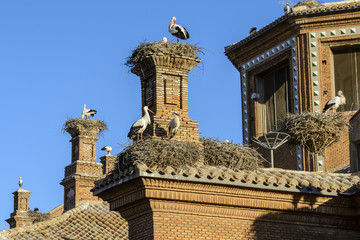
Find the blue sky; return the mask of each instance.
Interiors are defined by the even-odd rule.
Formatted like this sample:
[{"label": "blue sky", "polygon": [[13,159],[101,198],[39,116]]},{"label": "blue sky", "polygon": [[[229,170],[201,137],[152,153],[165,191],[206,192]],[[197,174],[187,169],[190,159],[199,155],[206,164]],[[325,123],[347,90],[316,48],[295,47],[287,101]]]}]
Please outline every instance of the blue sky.
[{"label": "blue sky", "polygon": [[165,36],[171,41],[177,41],[167,31],[172,15],[177,17],[177,23],[186,27],[190,34],[189,43],[198,45],[212,51],[200,56],[203,62],[189,74],[189,117],[198,121],[201,136],[218,137],[222,140],[227,139],[242,143],[241,123],[240,86],[239,74],[224,54],[224,47],[245,38],[251,27],[262,28],[283,14],[283,6],[276,0],[241,1],[237,0],[221,1],[170,1],[66,0],[59,1],[39,0],[26,1],[14,0],[1,0],[0,5],[0,107],[1,111],[0,126],[2,134],[0,141],[1,158],[0,179],[0,229],[7,229],[8,225],[5,221],[13,210],[13,193],[18,187],[18,178],[22,176],[24,183],[23,188],[31,191],[30,200],[30,208],[39,208],[41,212],[46,212],[63,203],[63,187],[58,183],[64,178],[64,167],[70,163],[70,135],[62,133],[61,129],[64,122],[69,118],[80,117],[83,105],[99,110],[96,119],[104,120],[110,129],[98,141],[98,158],[104,154],[99,147],[109,145],[113,147],[113,154],[121,151],[120,145],[128,141],[126,137],[131,124],[141,116],[140,82],[138,77],[130,73],[124,64],[131,51],[141,42],[146,41],[150,42],[159,41]]}]

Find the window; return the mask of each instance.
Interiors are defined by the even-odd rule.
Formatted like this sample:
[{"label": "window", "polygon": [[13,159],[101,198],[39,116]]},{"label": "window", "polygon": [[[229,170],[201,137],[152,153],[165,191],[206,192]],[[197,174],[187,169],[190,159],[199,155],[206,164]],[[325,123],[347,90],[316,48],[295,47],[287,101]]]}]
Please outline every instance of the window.
[{"label": "window", "polygon": [[260,93],[260,97],[258,101],[258,125],[259,133],[266,133],[278,129],[280,126],[281,122],[289,111],[289,66],[287,65],[265,74],[257,77],[257,92]]},{"label": "window", "polygon": [[353,48],[350,49],[333,50],[334,62],[334,68],[335,94],[338,90],[342,90],[346,98],[346,104],[338,108],[338,111],[354,111],[359,109],[360,79],[360,48]]}]

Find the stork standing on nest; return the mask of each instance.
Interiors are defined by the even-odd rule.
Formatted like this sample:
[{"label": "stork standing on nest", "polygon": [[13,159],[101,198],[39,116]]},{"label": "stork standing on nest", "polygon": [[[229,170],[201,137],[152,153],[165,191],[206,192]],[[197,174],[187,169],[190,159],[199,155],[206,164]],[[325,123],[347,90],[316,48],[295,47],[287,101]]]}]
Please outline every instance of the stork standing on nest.
[{"label": "stork standing on nest", "polygon": [[90,116],[93,117],[97,112],[97,111],[92,109],[88,109],[86,108],[86,104],[84,104],[84,108],[82,112],[82,120],[85,116],[87,120]]},{"label": "stork standing on nest", "polygon": [[177,112],[174,112],[173,114],[174,118],[169,122],[168,132],[169,130],[169,137],[170,139],[175,137],[178,130],[180,126],[180,122],[179,115]]},{"label": "stork standing on nest", "polygon": [[189,38],[189,34],[185,28],[180,25],[176,24],[176,18],[174,17],[172,17],[171,22],[169,26],[169,31],[173,36],[177,37],[177,42],[179,42],[179,38],[185,40]]},{"label": "stork standing on nest", "polygon": [[150,110],[146,105],[143,109],[145,114],[141,119],[138,120],[132,125],[130,130],[128,134],[128,138],[133,139],[136,134],[137,136],[137,141],[143,138],[143,133],[148,125],[152,122],[151,121],[149,113],[150,112],[154,114],[154,112]]},{"label": "stork standing on nest", "polygon": [[331,109],[334,112],[336,112],[336,109],[341,105],[347,104],[346,103],[346,98],[342,91],[340,89],[337,94],[339,95],[330,99],[326,104],[323,110],[323,113],[325,113],[329,110]]},{"label": "stork standing on nest", "polygon": [[100,149],[107,152],[107,154],[105,155],[110,156],[111,155],[112,147],[108,146],[106,146]]}]

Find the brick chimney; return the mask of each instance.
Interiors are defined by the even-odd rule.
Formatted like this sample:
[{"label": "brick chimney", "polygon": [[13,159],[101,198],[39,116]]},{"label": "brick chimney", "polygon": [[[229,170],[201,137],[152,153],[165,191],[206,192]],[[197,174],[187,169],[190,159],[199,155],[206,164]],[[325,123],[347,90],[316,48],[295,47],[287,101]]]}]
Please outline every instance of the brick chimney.
[{"label": "brick chimney", "polygon": [[64,186],[64,212],[75,207],[84,202],[97,202],[102,200],[97,197],[93,196],[91,190],[94,186],[94,181],[101,178],[103,172],[101,163],[96,162],[96,143],[98,139],[97,136],[100,132],[106,128],[106,126],[102,121],[89,119],[69,119],[63,128],[73,137],[70,141],[72,144],[71,164],[65,167],[65,177],[60,184]]},{"label": "brick chimney", "polygon": [[9,224],[11,228],[27,226],[32,224],[32,219],[28,217],[29,209],[29,196],[31,192],[27,190],[19,188],[19,189],[14,192],[13,191],[14,197],[14,212],[10,214],[10,218],[6,220]]},{"label": "brick chimney", "polygon": [[116,166],[116,164],[117,156],[110,155],[106,155],[101,157],[100,158],[101,162],[103,165],[103,174],[105,175],[114,170]]},{"label": "brick chimney", "polygon": [[[168,43],[150,43],[139,46],[137,50],[142,47],[149,48],[153,50],[148,53],[144,51],[135,51],[134,54],[141,55],[136,63],[134,63],[131,72],[139,76],[141,81],[142,106],[148,106],[151,110],[155,112],[155,115],[150,114],[152,118],[152,124],[148,126],[145,132],[154,138],[163,138],[167,136],[168,124],[173,117],[172,113],[176,110],[180,115],[181,126],[176,136],[177,140],[183,140],[193,142],[199,142],[199,130],[197,129],[198,123],[188,117],[188,73],[201,61],[197,56],[196,50],[190,44]],[[193,54],[188,54],[179,51],[187,47]]]}]

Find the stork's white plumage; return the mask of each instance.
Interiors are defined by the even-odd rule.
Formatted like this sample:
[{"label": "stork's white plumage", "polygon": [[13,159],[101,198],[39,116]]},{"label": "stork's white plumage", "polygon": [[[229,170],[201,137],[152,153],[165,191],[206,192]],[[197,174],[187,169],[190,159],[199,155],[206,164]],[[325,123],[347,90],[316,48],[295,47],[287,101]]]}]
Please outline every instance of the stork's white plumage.
[{"label": "stork's white plumage", "polygon": [[100,149],[107,152],[107,156],[110,156],[111,155],[112,147],[108,146],[106,146]]},{"label": "stork's white plumage", "polygon": [[20,176],[19,178],[19,182],[18,183],[20,187],[21,188],[23,184],[22,178]]},{"label": "stork's white plumage", "polygon": [[167,43],[167,38],[165,37],[164,36],[161,42],[162,43]]},{"label": "stork's white plumage", "polygon": [[285,14],[289,14],[290,12],[290,6],[288,2],[285,4],[284,11]]},{"label": "stork's white plumage", "polygon": [[337,94],[339,95],[330,99],[326,104],[323,110],[323,114],[324,113],[331,109],[336,111],[337,108],[341,105],[342,105],[346,104],[346,100],[345,96],[341,90],[339,90]]},{"label": "stork's white plumage", "polygon": [[85,116],[87,120],[90,116],[93,117],[97,112],[97,111],[92,109],[88,109],[86,108],[86,104],[84,104],[84,108],[82,112],[82,120]]},{"label": "stork's white plumage", "polygon": [[179,115],[177,112],[174,112],[173,114],[174,118],[169,122],[168,132],[169,130],[169,137],[170,139],[176,136],[176,134],[180,126],[180,122]]},{"label": "stork's white plumage", "polygon": [[138,140],[143,138],[143,132],[144,132],[146,128],[151,122],[150,116],[148,112],[150,112],[154,114],[146,105],[143,109],[145,114],[142,118],[136,121],[132,126],[128,134],[128,138],[133,139],[135,136],[136,134]]},{"label": "stork's white plumage", "polygon": [[179,38],[185,40],[189,38],[189,34],[185,28],[180,25],[176,24],[176,18],[174,17],[172,17],[171,22],[169,26],[169,31],[173,36],[177,37],[177,42],[179,42]]}]

